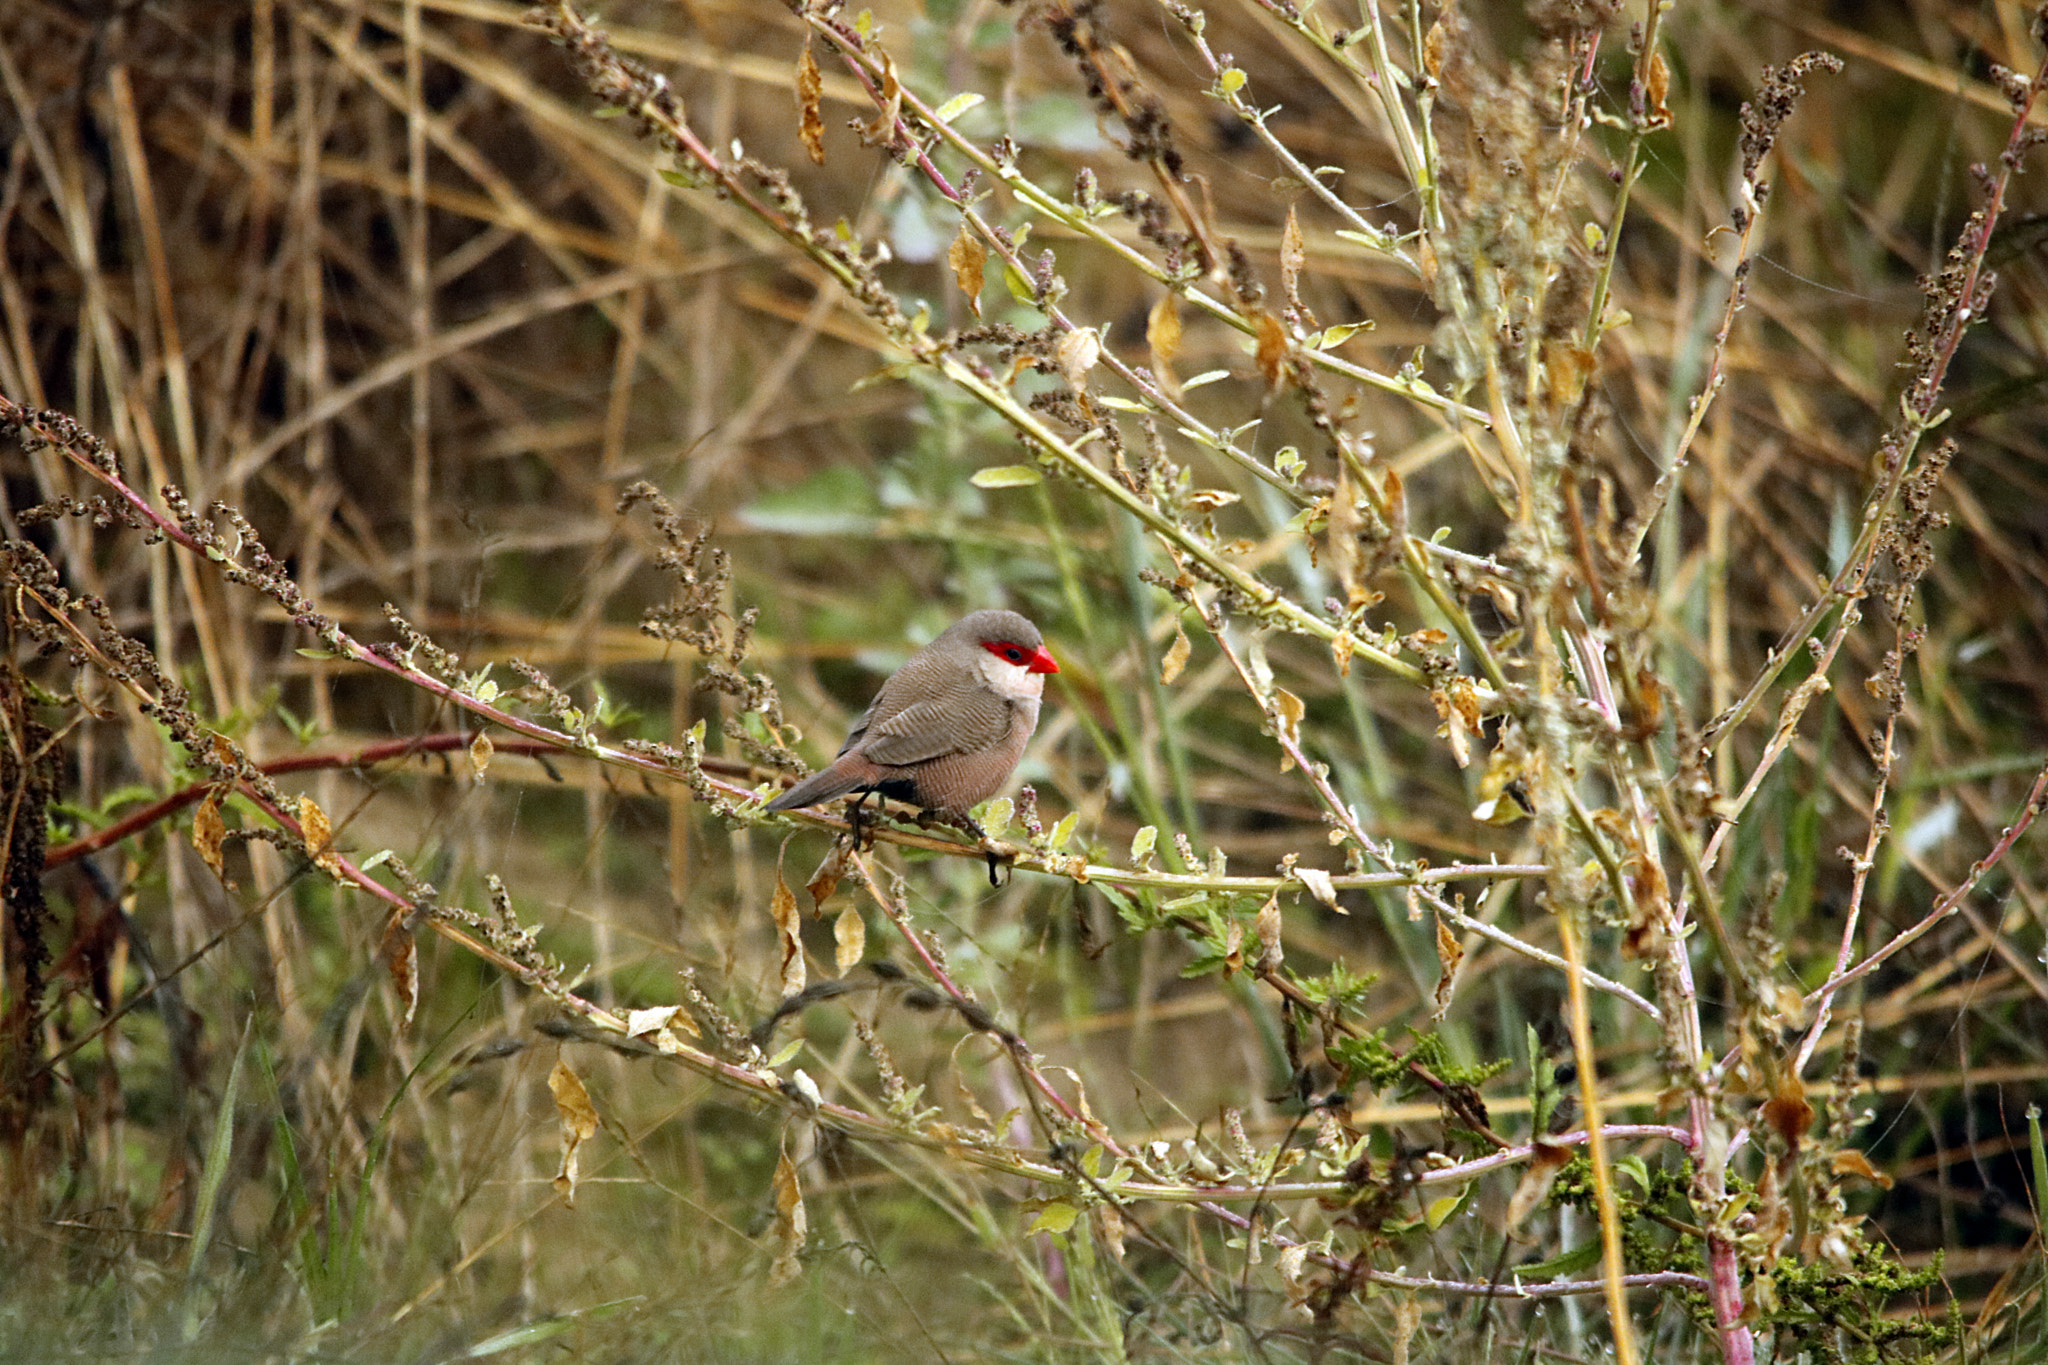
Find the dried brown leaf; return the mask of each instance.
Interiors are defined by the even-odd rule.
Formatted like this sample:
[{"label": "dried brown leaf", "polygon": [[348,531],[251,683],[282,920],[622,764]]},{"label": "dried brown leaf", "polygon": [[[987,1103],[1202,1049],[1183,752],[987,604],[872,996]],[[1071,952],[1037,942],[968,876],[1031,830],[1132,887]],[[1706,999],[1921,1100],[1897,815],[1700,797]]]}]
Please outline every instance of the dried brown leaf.
[{"label": "dried brown leaf", "polygon": [[983,287],[987,250],[974,234],[964,219],[959,231],[949,248],[947,258],[957,284],[977,319],[983,315],[979,297]]},{"label": "dried brown leaf", "polygon": [[1277,892],[1261,907],[1255,918],[1255,932],[1261,946],[1261,952],[1257,967],[1260,972],[1276,971],[1284,961],[1283,936],[1283,922]]},{"label": "dried brown leaf", "polygon": [[1147,324],[1147,341],[1155,368],[1162,371],[1177,358],[1182,343],[1183,329],[1176,295],[1167,292],[1149,310]]},{"label": "dried brown leaf", "polygon": [[1571,1159],[1572,1153],[1569,1148],[1538,1140],[1534,1145],[1530,1163],[1518,1183],[1507,1210],[1506,1225],[1511,1232],[1542,1204],[1555,1180]]},{"label": "dried brown leaf", "polygon": [[219,787],[208,791],[194,815],[192,838],[195,849],[207,865],[227,888],[234,889],[235,883],[225,874],[223,847],[226,829],[221,812],[223,792]]},{"label": "dried brown leaf", "polygon": [[1269,311],[1261,310],[1255,315],[1256,339],[1256,362],[1258,370],[1270,391],[1279,388],[1288,349],[1288,340],[1285,328],[1280,319]]},{"label": "dried brown leaf", "polygon": [[796,91],[800,113],[800,136],[812,162],[822,166],[825,161],[823,138],[824,125],[821,114],[822,76],[810,48],[807,43],[801,52],[796,73]]},{"label": "dried brown leaf", "polygon": [[789,999],[802,993],[807,984],[806,967],[801,936],[801,919],[795,896],[778,868],[771,908],[780,946],[780,969],[782,997]]},{"label": "dried brown leaf", "polygon": [[815,908],[821,913],[823,905],[835,892],[845,873],[851,854],[850,844],[836,840],[807,882],[807,891],[812,896]]},{"label": "dried brown leaf", "polygon": [[865,921],[855,906],[849,903],[836,918],[834,924],[835,950],[835,968],[842,977],[861,962],[865,951]]},{"label": "dried brown leaf", "polygon": [[1301,882],[1320,903],[1341,914],[1348,914],[1339,903],[1331,874],[1321,869],[1296,867],[1292,869],[1293,876]]},{"label": "dried brown leaf", "polygon": [[1084,391],[1088,375],[1099,361],[1101,353],[1100,335],[1093,327],[1085,327],[1070,331],[1061,336],[1055,347],[1054,354],[1055,363],[1068,384],[1077,394]]},{"label": "dried brown leaf", "polygon": [[550,1073],[549,1084],[562,1128],[563,1151],[560,1170],[551,1183],[567,1205],[572,1207],[578,1171],[580,1146],[594,1135],[599,1125],[599,1117],[580,1078],[563,1061],[558,1060]]},{"label": "dried brown leaf", "polygon": [[1875,1168],[1864,1153],[1858,1149],[1846,1148],[1834,1152],[1829,1160],[1832,1173],[1838,1176],[1852,1175],[1867,1180],[1886,1189],[1892,1188],[1894,1182],[1891,1176]]},{"label": "dried brown leaf", "polygon": [[414,1017],[418,1001],[419,983],[417,968],[417,946],[403,911],[395,911],[389,916],[380,944],[379,953],[402,1005],[400,1024],[402,1030],[408,1028]]},{"label": "dried brown leaf", "polygon": [[1175,636],[1162,662],[1161,673],[1161,685],[1171,685],[1182,672],[1191,654],[1191,644],[1182,624],[1176,619]]},{"label": "dried brown leaf", "polygon": [[1784,1142],[1788,1150],[1795,1152],[1813,1120],[1814,1110],[1805,1097],[1803,1082],[1796,1072],[1786,1069],[1780,1072],[1775,1093],[1763,1106],[1762,1117]]},{"label": "dried brown leaf", "polygon": [[779,1153],[773,1184],[776,1213],[776,1250],[769,1274],[769,1286],[773,1288],[788,1284],[801,1273],[801,1254],[807,1239],[807,1217],[796,1165],[791,1159],[785,1146]]},{"label": "dried brown leaf", "polygon": [[1462,944],[1448,921],[1439,915],[1436,921],[1436,944],[1441,972],[1434,994],[1432,1021],[1440,1021],[1446,1017],[1452,998],[1455,976],[1464,955]]},{"label": "dried brown leaf", "polygon": [[1284,296],[1291,307],[1300,312],[1302,305],[1299,295],[1299,282],[1305,259],[1305,248],[1295,208],[1290,204],[1283,228],[1280,252],[1280,262]]},{"label": "dried brown leaf", "polygon": [[1668,64],[1661,52],[1651,52],[1646,84],[1647,104],[1645,130],[1668,128],[1673,120],[1667,101],[1670,87],[1670,72]]},{"label": "dried brown leaf", "polygon": [[339,855],[334,851],[331,825],[325,813],[310,795],[301,795],[298,802],[297,816],[305,853],[321,870],[338,879],[343,875],[343,866]]},{"label": "dried brown leaf", "polygon": [[1282,750],[1281,772],[1288,772],[1295,766],[1294,752],[1298,751],[1300,742],[1300,725],[1305,715],[1305,705],[1299,697],[1285,689],[1275,686],[1274,691],[1274,703],[1286,745]]}]

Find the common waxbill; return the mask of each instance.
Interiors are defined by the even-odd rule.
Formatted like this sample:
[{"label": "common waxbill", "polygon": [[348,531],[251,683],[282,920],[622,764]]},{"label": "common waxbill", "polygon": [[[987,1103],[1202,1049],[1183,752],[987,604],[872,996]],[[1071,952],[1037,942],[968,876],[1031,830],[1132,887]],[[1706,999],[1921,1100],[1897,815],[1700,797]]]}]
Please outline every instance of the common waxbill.
[{"label": "common waxbill", "polygon": [[875,793],[940,814],[983,838],[968,812],[998,792],[1011,776],[1038,721],[1045,676],[1059,671],[1037,628],[1021,614],[1006,610],[982,610],[961,619],[905,662],[886,682],[852,730],[833,763],[766,805],[767,810],[786,810],[815,804],[850,792]]}]

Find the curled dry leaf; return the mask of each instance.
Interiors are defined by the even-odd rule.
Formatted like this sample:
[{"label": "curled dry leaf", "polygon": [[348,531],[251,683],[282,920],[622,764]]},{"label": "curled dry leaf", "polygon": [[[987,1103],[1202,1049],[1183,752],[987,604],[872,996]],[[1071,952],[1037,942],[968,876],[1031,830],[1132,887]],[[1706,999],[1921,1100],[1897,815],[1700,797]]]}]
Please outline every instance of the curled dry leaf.
[{"label": "curled dry leaf", "polygon": [[1290,204],[1283,228],[1280,253],[1283,293],[1289,305],[1298,315],[1307,315],[1299,294],[1299,281],[1305,261],[1305,247],[1295,208]]},{"label": "curled dry leaf", "polygon": [[302,795],[298,802],[297,815],[305,853],[321,870],[338,879],[343,875],[343,867],[339,856],[333,849],[333,835],[330,823],[325,813],[310,796]]},{"label": "curled dry leaf", "polygon": [[1125,1256],[1124,1221],[1121,1213],[1115,1204],[1105,1203],[1097,1206],[1095,1212],[1103,1244],[1113,1258],[1121,1262]]},{"label": "curled dry leaf", "polygon": [[1511,1198],[1507,1213],[1507,1228],[1512,1231],[1543,1203],[1551,1187],[1572,1156],[1571,1148],[1540,1141],[1535,1142],[1531,1160]]},{"label": "curled dry leaf", "polygon": [[572,1207],[578,1171],[580,1146],[596,1133],[599,1123],[599,1117],[580,1078],[562,1061],[558,1060],[550,1074],[549,1083],[563,1131],[563,1150],[561,1166],[552,1183],[567,1205]]},{"label": "curled dry leaf", "polygon": [[1174,638],[1162,662],[1161,673],[1161,685],[1170,685],[1178,678],[1191,654],[1191,644],[1182,624],[1176,619]]},{"label": "curled dry leaf", "polygon": [[[1367,591],[1364,585],[1361,539],[1366,529],[1365,519],[1358,505],[1359,492],[1347,465],[1340,467],[1337,486],[1329,499],[1326,532],[1329,560],[1345,590],[1348,605],[1355,608],[1367,598]],[[1340,662],[1341,669],[1348,673],[1349,657],[1349,636],[1340,634],[1339,639],[1346,642],[1346,655]]]},{"label": "curled dry leaf", "polygon": [[1875,1168],[1864,1153],[1858,1149],[1847,1148],[1834,1152],[1829,1160],[1832,1173],[1838,1176],[1854,1176],[1870,1181],[1885,1189],[1891,1189],[1894,1183],[1891,1176]]},{"label": "curled dry leaf", "polygon": [[1255,355],[1258,371],[1270,390],[1277,389],[1280,383],[1288,348],[1288,339],[1284,325],[1276,315],[1262,310],[1255,315],[1256,337]]},{"label": "curled dry leaf", "polygon": [[1525,763],[1520,751],[1498,744],[1489,754],[1486,767],[1477,785],[1478,802],[1471,811],[1474,819],[1497,826],[1515,823],[1531,814],[1525,792]]},{"label": "curled dry leaf", "polygon": [[1100,334],[1093,328],[1083,327],[1062,335],[1055,347],[1054,357],[1060,372],[1070,387],[1078,394],[1085,389],[1088,374],[1098,363],[1101,353]]},{"label": "curled dry leaf", "polygon": [[807,985],[806,967],[801,936],[801,918],[794,895],[778,868],[771,906],[781,951],[781,993],[785,1000],[801,994]]},{"label": "curled dry leaf", "polygon": [[964,219],[959,231],[948,250],[947,259],[958,287],[966,299],[971,310],[978,319],[983,315],[979,298],[983,286],[987,250],[971,231]]},{"label": "curled dry leaf", "polygon": [[1275,686],[1274,692],[1275,710],[1281,726],[1284,742],[1280,769],[1283,774],[1295,766],[1294,754],[1300,747],[1300,724],[1305,715],[1305,705],[1300,698],[1286,689]]},{"label": "curled dry leaf", "polygon": [[1434,1000],[1431,1019],[1440,1022],[1447,1014],[1452,998],[1455,976],[1464,955],[1462,944],[1448,922],[1440,914],[1436,921],[1436,944],[1441,972],[1440,978],[1434,992]]},{"label": "curled dry leaf", "polygon": [[1338,902],[1336,891],[1330,873],[1322,869],[1296,867],[1292,869],[1292,875],[1306,887],[1316,899],[1327,907],[1341,914],[1348,914]]},{"label": "curled dry leaf", "polygon": [[652,1037],[683,1013],[679,1006],[671,1005],[630,1010],[627,1016],[627,1035],[632,1038]]},{"label": "curled dry leaf", "polygon": [[796,90],[800,113],[800,137],[812,162],[817,165],[824,165],[823,132],[824,128],[820,110],[823,78],[810,48],[807,43],[800,54],[796,76]]},{"label": "curled dry leaf", "polygon": [[836,918],[834,924],[835,950],[835,968],[842,977],[861,962],[865,951],[865,922],[856,907],[849,903]]},{"label": "curled dry leaf", "polygon": [[1178,399],[1181,391],[1172,365],[1179,354],[1183,334],[1182,323],[1176,296],[1168,292],[1149,310],[1146,335],[1155,378],[1169,397]]},{"label": "curled dry leaf", "polygon": [[1647,106],[1644,131],[1670,127],[1673,119],[1667,102],[1670,82],[1670,67],[1661,52],[1651,52],[1646,84]]},{"label": "curled dry leaf", "polygon": [[380,955],[402,1004],[400,1023],[401,1030],[408,1028],[414,1017],[418,999],[417,946],[403,911],[395,911],[389,916],[380,944]]},{"label": "curled dry leaf", "polygon": [[479,730],[468,749],[468,756],[474,777],[480,782],[485,776],[494,753],[494,747],[486,732]]},{"label": "curled dry leaf", "polygon": [[1457,676],[1432,689],[1430,695],[1440,717],[1439,734],[1447,740],[1455,760],[1461,768],[1469,764],[1471,756],[1471,738],[1481,733],[1482,712],[1471,679]]},{"label": "curled dry leaf", "polygon": [[1255,933],[1262,947],[1256,969],[1262,973],[1276,971],[1284,961],[1282,916],[1277,892],[1259,910],[1255,919]]},{"label": "curled dry leaf", "polygon": [[776,1250],[769,1274],[769,1287],[779,1287],[793,1281],[801,1271],[800,1257],[807,1239],[807,1217],[796,1166],[785,1145],[779,1153],[774,1179],[774,1196],[776,1211]]},{"label": "curled dry leaf", "polygon": [[223,790],[217,786],[208,792],[194,816],[192,837],[194,848],[224,886],[231,890],[236,886],[224,871],[223,846],[226,830],[221,811]]},{"label": "curled dry leaf", "polygon": [[821,912],[823,904],[833,895],[844,875],[851,855],[851,848],[846,841],[835,841],[807,882],[807,890],[812,897],[816,909]]},{"label": "curled dry leaf", "polygon": [[1780,1073],[1775,1093],[1763,1106],[1762,1117],[1784,1142],[1788,1151],[1796,1152],[1814,1118],[1814,1110],[1805,1097],[1803,1083],[1797,1073],[1787,1069]]}]

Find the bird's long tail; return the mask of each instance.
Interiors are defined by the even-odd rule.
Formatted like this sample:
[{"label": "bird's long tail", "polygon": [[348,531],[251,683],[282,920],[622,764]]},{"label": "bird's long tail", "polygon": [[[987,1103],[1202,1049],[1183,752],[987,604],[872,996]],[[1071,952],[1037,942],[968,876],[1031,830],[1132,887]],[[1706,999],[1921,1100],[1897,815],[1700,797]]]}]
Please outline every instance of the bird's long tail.
[{"label": "bird's long tail", "polygon": [[842,771],[835,766],[816,772],[764,807],[767,811],[777,811],[811,806],[855,790],[862,785],[860,776]]}]

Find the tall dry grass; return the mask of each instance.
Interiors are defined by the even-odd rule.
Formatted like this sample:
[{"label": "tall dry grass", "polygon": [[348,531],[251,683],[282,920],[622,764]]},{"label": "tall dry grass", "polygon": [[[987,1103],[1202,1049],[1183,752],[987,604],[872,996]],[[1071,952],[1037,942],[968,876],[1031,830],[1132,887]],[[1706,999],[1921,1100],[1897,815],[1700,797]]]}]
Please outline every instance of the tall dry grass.
[{"label": "tall dry grass", "polygon": [[[2048,788],[2037,108],[2042,49],[2024,7],[1533,7],[1065,5],[521,7],[482,0],[169,0],[95,8],[21,0],[0,14],[0,416],[5,418],[6,978],[0,1004],[0,1354],[9,1358],[785,1360],[2028,1360],[2042,1349],[2043,872],[2032,820]],[[823,759],[886,669],[967,608],[1030,611],[1063,664],[1016,801],[988,814],[1014,864],[992,889],[978,849],[905,822],[853,853],[821,816],[762,818],[751,798],[782,768]]]}]

